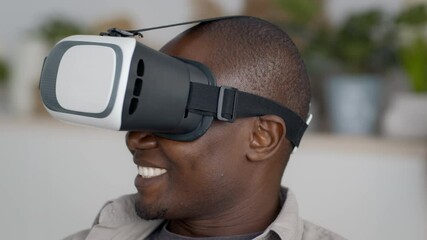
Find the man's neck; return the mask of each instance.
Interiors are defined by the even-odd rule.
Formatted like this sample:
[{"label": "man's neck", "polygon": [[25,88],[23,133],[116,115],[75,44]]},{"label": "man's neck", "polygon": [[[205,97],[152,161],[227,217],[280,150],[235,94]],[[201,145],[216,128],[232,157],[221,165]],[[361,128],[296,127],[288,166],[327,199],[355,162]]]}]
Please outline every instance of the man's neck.
[{"label": "man's neck", "polygon": [[280,210],[280,200],[278,192],[274,195],[267,196],[262,190],[255,193],[250,197],[231,208],[208,217],[204,216],[203,219],[170,220],[168,226],[168,230],[174,233],[185,236],[194,237],[204,237],[227,236],[240,235],[261,232],[265,230],[274,220],[277,216]]}]

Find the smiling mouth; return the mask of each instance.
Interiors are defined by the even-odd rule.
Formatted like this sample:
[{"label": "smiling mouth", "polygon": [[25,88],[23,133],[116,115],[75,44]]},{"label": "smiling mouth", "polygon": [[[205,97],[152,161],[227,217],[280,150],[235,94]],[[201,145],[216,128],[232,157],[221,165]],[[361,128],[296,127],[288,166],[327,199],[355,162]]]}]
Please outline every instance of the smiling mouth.
[{"label": "smiling mouth", "polygon": [[167,172],[166,169],[156,168],[146,167],[138,166],[138,175],[139,175],[143,178],[151,178],[159,176],[164,174]]}]

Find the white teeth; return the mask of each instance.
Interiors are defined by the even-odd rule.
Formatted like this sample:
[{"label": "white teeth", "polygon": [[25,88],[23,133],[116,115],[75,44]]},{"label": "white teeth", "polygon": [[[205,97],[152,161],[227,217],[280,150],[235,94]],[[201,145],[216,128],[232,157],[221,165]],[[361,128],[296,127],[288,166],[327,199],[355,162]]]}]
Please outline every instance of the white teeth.
[{"label": "white teeth", "polygon": [[142,176],[144,178],[150,178],[158,176],[163,174],[167,172],[165,169],[155,168],[146,167],[138,166],[138,174]]}]

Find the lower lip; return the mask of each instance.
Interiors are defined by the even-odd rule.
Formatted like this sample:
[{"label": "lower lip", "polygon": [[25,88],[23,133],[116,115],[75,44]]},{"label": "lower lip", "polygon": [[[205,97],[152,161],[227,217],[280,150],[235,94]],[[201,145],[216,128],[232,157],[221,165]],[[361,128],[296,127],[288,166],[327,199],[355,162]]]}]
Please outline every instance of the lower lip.
[{"label": "lower lip", "polygon": [[143,178],[142,176],[138,174],[135,179],[135,187],[139,190],[143,188],[144,188],[155,185],[160,183],[165,176],[166,174],[165,172],[164,174],[157,176],[149,178]]}]

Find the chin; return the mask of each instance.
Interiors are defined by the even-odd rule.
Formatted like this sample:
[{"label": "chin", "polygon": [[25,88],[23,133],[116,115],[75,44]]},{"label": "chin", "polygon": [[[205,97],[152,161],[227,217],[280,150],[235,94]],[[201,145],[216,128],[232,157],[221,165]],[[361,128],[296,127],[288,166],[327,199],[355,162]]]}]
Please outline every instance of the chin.
[{"label": "chin", "polygon": [[141,218],[145,220],[150,220],[165,219],[165,217],[168,211],[168,208],[155,207],[151,206],[152,207],[144,206],[138,201],[135,204],[135,210],[137,215]]}]

